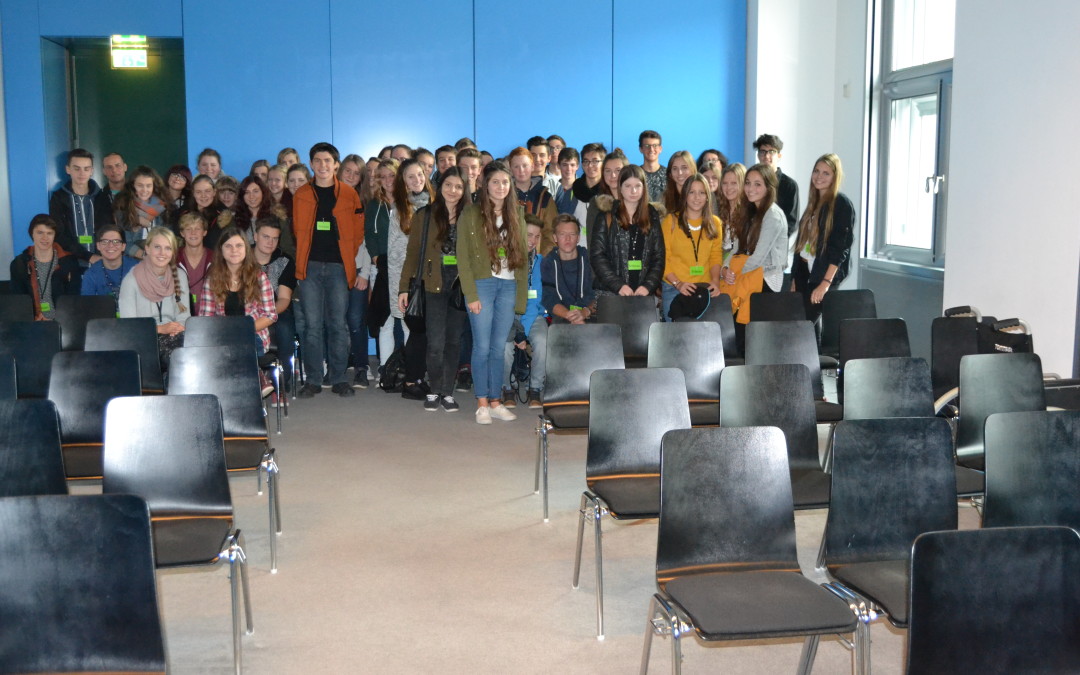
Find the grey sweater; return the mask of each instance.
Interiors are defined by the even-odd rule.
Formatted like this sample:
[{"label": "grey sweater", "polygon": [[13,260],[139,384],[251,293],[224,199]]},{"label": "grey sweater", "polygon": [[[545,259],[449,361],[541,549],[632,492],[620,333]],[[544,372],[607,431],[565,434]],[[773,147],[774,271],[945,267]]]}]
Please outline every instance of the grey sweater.
[{"label": "grey sweater", "polygon": [[182,269],[177,269],[177,276],[181,290],[181,302],[184,306],[184,311],[179,310],[174,296],[168,296],[161,301],[160,311],[157,302],[152,302],[141,293],[134,275],[130,274],[125,276],[121,285],[119,297],[119,313],[121,318],[148,317],[153,317],[158,325],[166,324],[174,321],[184,324],[191,315],[191,299],[186,272]]}]

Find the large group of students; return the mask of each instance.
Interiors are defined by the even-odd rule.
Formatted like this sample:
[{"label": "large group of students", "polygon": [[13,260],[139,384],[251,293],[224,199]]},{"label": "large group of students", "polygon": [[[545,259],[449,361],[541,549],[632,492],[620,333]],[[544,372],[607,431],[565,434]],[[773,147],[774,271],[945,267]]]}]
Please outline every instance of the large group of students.
[{"label": "large group of students", "polygon": [[[403,363],[402,397],[422,401],[424,411],[459,411],[454,392],[474,390],[477,424],[516,419],[517,383],[512,383],[515,359],[531,353],[531,370],[521,403],[541,407],[547,327],[553,322],[580,324],[593,319],[599,295],[656,296],[666,320],[697,316],[710,298],[728,294],[738,329],[748,321],[750,294],[795,289],[803,294],[808,319],[817,319],[824,295],[847,276],[855,219],[851,201],[839,191],[843,176],[840,158],[825,153],[812,166],[808,202],[800,218],[798,184],[778,167],[784,143],[775,135],[763,134],[754,143],[759,162],[748,168],[715,150],[674,152],[662,166],[662,135],[649,129],[639,136],[640,164],[633,164],[623,151],[592,142],[576,150],[557,135],[535,136],[498,160],[466,138],[432,152],[399,143],[366,160],[321,141],[310,148],[305,166],[295,148],[281,149],[275,161],[257,160],[241,181],[223,173],[220,153],[208,148],[198,155],[195,174],[184,164],[173,165],[162,176],[150,166],[129,168],[117,152],[101,158],[105,187],[93,181],[94,157],[84,149],[70,151],[65,169],[70,178],[49,197],[49,213],[35,216],[27,228],[33,244],[11,262],[12,291],[32,295],[38,320],[51,320],[56,297],[67,294],[113,296],[119,317],[152,317],[156,321],[163,369],[172,350],[182,345],[185,322],[192,315],[248,315],[254,319],[253,345],[262,357],[274,344],[279,357],[288,361],[298,340],[307,377],[297,396],[311,399],[326,387],[347,398]],[[379,367],[369,374],[368,336],[377,337]]]}]

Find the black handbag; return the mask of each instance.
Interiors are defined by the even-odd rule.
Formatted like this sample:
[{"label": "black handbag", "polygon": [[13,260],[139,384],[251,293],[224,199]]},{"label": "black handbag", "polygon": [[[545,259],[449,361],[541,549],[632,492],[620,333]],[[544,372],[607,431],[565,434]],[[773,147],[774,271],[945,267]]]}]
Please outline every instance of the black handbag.
[{"label": "black handbag", "polygon": [[456,276],[448,290],[449,296],[449,306],[453,309],[461,311],[466,310],[466,303],[461,285],[460,276]]},{"label": "black handbag", "polygon": [[410,332],[421,334],[426,331],[426,308],[425,285],[423,278],[422,271],[427,252],[426,247],[428,237],[430,220],[430,208],[425,210],[425,215],[421,240],[420,253],[416,274],[412,280],[408,296],[408,303],[404,315],[404,321]]}]

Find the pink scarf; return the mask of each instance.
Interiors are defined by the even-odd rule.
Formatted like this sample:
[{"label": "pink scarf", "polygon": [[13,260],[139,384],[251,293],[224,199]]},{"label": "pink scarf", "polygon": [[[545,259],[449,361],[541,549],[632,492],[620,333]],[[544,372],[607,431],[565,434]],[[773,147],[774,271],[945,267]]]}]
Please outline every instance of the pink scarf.
[{"label": "pink scarf", "polygon": [[163,279],[158,277],[148,260],[144,259],[133,268],[131,272],[135,279],[142,295],[152,302],[160,302],[165,298],[174,295],[175,291],[173,276],[169,269]]}]

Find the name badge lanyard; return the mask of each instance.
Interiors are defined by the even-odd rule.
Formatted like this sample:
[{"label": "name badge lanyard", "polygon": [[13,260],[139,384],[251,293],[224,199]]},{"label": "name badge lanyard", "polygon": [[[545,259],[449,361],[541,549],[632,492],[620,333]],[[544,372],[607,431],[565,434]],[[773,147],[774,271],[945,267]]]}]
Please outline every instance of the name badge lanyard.
[{"label": "name badge lanyard", "polygon": [[43,284],[41,285],[39,303],[44,304],[48,286],[51,280],[51,274],[57,258],[55,251],[54,250],[53,256],[46,271],[45,278]]},{"label": "name badge lanyard", "polygon": [[[703,227],[698,229],[698,239],[695,241],[691,233],[686,234],[692,245],[694,253],[694,259],[695,263],[699,263],[699,249],[703,233]],[[702,266],[695,264],[691,271],[691,276],[695,275],[693,269],[701,268],[700,274],[704,273]]]},{"label": "name badge lanyard", "polygon": [[[315,220],[316,230],[318,230],[319,220],[318,221],[319,205],[319,199],[318,192],[313,185],[312,189],[316,203]],[[329,223],[329,231],[333,232],[336,239],[340,240],[340,235],[335,221],[332,217]],[[334,197],[336,206],[336,199],[338,195],[337,190],[335,185]]]}]

